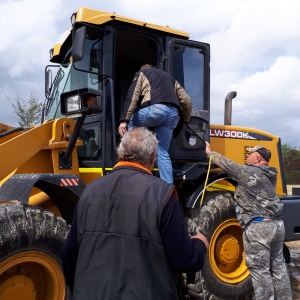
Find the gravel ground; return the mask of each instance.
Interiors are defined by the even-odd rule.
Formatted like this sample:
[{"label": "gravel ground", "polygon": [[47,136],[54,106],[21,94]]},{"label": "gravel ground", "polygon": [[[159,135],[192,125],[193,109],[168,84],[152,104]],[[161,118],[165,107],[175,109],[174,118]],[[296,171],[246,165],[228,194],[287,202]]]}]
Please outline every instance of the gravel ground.
[{"label": "gravel ground", "polygon": [[293,300],[300,300],[300,241],[294,241],[292,242],[286,242],[287,247],[290,249],[291,257],[291,261],[287,266],[288,271],[290,278],[293,296]]}]

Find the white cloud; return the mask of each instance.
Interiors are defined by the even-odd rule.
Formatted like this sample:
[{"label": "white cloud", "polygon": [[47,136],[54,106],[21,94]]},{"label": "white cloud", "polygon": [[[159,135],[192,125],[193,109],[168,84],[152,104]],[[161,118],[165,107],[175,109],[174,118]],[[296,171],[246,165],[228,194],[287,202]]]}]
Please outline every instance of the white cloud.
[{"label": "white cloud", "polygon": [[284,56],[276,59],[275,63],[271,66],[269,70],[258,72],[250,76],[243,79],[237,83],[235,88],[238,92],[238,96],[233,103],[233,124],[238,124],[242,126],[248,126],[267,131],[283,137],[283,142],[300,147],[300,142],[295,138],[295,134],[298,128],[294,126],[300,122],[298,107],[300,96],[300,88],[298,85],[300,78],[300,59],[296,57]]}]

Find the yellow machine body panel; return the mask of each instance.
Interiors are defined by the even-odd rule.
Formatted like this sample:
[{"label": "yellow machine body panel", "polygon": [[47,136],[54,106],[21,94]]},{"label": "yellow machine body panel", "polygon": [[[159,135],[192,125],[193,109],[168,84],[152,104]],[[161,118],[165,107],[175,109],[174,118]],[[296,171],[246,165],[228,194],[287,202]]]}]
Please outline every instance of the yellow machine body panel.
[{"label": "yellow machine body panel", "polygon": [[79,170],[80,176],[84,183],[85,184],[87,184],[97,179],[98,178],[103,176],[103,169],[101,168],[79,168]]},{"label": "yellow machine body panel", "polygon": [[0,124],[0,134],[4,135],[0,138],[0,145],[6,142],[6,141],[10,140],[14,137],[19,135],[23,132],[21,131],[16,131],[6,135],[5,134],[10,131],[15,129],[14,127],[1,123]]},{"label": "yellow machine body panel", "polygon": [[[43,124],[21,133],[1,144],[0,145],[0,156],[4,158],[8,155],[14,159],[3,159],[2,158],[0,173],[0,186],[8,178],[10,174],[37,173],[66,173],[79,175],[78,160],[76,149],[76,147],[72,154],[72,169],[68,170],[61,170],[59,167],[59,152],[66,149],[70,137],[75,125],[75,121],[71,119],[56,119],[56,120],[43,123]],[[77,145],[82,144],[78,140]],[[23,152],[19,150],[23,148]]]},{"label": "yellow machine body panel", "polygon": [[143,21],[119,15],[115,13],[111,13],[80,7],[76,14],[76,22],[87,22],[91,24],[95,24],[97,25],[106,23],[114,20],[129,23],[140,26],[145,27],[151,28],[160,31],[178,35],[188,38],[189,34],[186,32],[174,29],[167,26],[163,26],[155,24],[150,23]]},{"label": "yellow machine body panel", "polygon": [[[282,160],[281,153],[277,151],[280,144],[280,138],[276,136],[266,132],[252,128],[226,125],[217,125],[211,124],[210,129],[210,141],[212,150],[217,152],[240,164],[244,164],[246,160],[248,152],[247,148],[259,145],[265,146],[267,148],[271,151],[272,155],[270,162],[270,166],[276,167],[278,171],[283,168],[279,165]],[[280,171],[278,172],[277,183],[277,192],[280,196],[286,194],[284,180]]]}]

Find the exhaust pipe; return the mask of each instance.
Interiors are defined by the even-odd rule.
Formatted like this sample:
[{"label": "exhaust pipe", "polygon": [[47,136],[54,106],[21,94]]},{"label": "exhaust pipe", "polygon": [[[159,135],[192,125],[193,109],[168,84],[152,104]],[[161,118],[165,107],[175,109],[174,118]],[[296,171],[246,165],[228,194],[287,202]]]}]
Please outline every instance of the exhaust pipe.
[{"label": "exhaust pipe", "polygon": [[224,121],[224,125],[231,125],[232,113],[232,99],[236,97],[237,96],[237,92],[235,91],[231,91],[233,92],[228,93],[225,99],[225,104]]}]

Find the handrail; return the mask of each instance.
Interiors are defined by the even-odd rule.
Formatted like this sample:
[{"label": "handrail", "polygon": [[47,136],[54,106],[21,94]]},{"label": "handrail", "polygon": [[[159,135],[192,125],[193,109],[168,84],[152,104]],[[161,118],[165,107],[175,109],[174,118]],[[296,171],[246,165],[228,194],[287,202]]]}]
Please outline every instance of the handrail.
[{"label": "handrail", "polygon": [[110,77],[108,78],[106,78],[105,81],[109,81],[111,89],[110,88],[111,96],[111,106],[112,120],[112,124],[113,146],[113,154],[115,153],[116,145],[116,131],[115,114],[115,97],[114,82],[112,78]]}]

